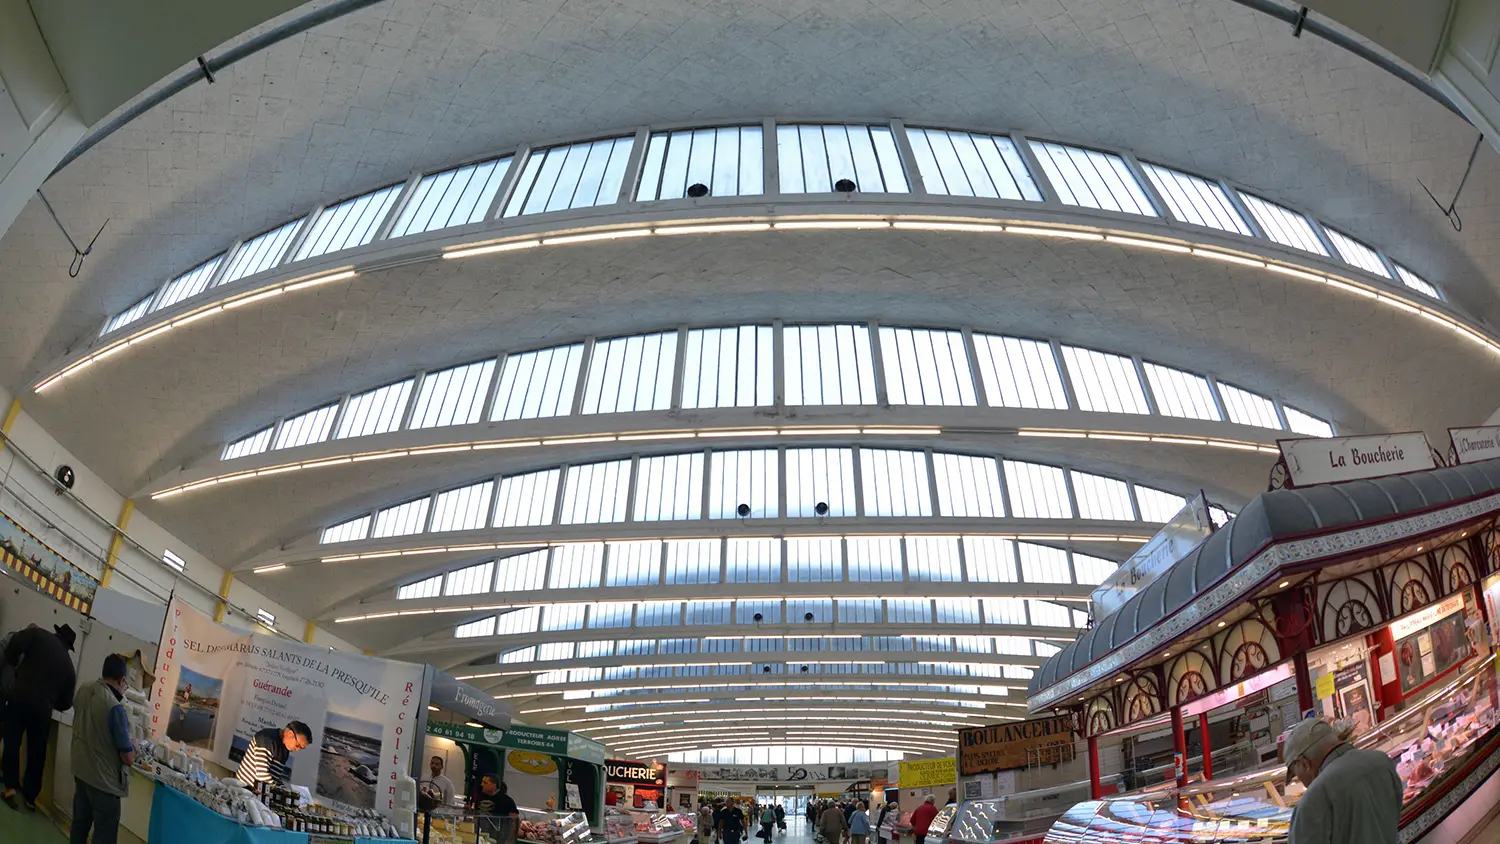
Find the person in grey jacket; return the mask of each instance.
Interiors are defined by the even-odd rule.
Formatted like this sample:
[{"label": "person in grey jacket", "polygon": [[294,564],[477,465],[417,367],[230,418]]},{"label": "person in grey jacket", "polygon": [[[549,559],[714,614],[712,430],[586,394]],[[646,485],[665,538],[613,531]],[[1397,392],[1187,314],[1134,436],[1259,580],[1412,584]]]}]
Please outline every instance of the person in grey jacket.
[{"label": "person in grey jacket", "polygon": [[[13,684],[9,692],[5,715],[3,752],[0,756],[0,768],[6,786],[0,797],[14,808],[20,808],[15,788],[19,784],[26,808],[33,810],[41,790],[52,712],[72,708],[76,674],[71,656],[76,636],[70,625],[62,624],[49,631],[39,627],[30,627],[16,633],[5,648],[3,663],[14,668]],[[21,746],[24,737],[26,747],[25,770],[21,771]]]},{"label": "person in grey jacket", "polygon": [[1340,740],[1326,721],[1311,719],[1298,723],[1286,736],[1283,754],[1287,764],[1287,783],[1295,777],[1308,788],[1294,806],[1288,844],[1397,844],[1403,789],[1394,761],[1379,750],[1360,750]]},{"label": "person in grey jacket", "polygon": [[94,844],[116,844],[121,815],[121,798],[128,796],[129,776],[128,766],[134,763],[134,751],[123,701],[126,684],[126,661],[116,653],[105,657],[100,679],[81,688],[76,695],[71,758],[75,784],[70,844],[87,844],[91,828]]}]

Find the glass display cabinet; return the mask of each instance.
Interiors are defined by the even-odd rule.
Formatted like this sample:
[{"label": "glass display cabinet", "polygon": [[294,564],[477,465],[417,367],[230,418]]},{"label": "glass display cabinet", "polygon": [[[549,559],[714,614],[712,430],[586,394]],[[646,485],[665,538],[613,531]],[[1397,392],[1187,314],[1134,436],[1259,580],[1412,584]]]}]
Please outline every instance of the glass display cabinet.
[{"label": "glass display cabinet", "polygon": [[536,844],[573,844],[584,841],[591,833],[586,815],[580,811],[550,811],[520,807],[518,839]]}]

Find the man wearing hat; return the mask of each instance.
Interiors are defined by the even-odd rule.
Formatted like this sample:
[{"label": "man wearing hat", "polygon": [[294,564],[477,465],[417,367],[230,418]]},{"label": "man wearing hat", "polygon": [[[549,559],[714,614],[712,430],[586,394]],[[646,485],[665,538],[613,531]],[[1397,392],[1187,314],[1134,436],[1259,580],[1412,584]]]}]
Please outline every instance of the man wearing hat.
[{"label": "man wearing hat", "polygon": [[1307,789],[1294,806],[1288,844],[1397,844],[1403,788],[1393,760],[1379,750],[1360,750],[1339,739],[1330,724],[1320,719],[1306,719],[1287,732],[1282,753],[1287,765],[1286,782],[1296,777]]},{"label": "man wearing hat", "polygon": [[[52,711],[67,711],[72,707],[76,674],[70,653],[75,644],[75,632],[65,623],[50,632],[38,626],[16,632],[4,651],[4,664],[14,668],[14,680],[9,692],[4,723],[3,754],[0,758],[0,770],[6,786],[0,797],[13,808],[19,808],[22,800],[31,811],[41,790]],[[21,772],[21,744],[24,736],[26,747],[25,771]],[[16,785],[21,785],[21,800],[17,799]]]}]

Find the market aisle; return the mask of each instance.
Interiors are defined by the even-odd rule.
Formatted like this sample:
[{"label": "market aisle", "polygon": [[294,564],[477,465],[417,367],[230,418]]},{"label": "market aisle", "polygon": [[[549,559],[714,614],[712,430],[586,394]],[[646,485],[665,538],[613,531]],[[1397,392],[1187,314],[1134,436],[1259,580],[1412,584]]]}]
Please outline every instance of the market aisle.
[{"label": "market aisle", "polygon": [[37,812],[17,811],[13,810],[6,804],[0,802],[0,839],[7,844],[65,844],[67,838],[48,817]]}]

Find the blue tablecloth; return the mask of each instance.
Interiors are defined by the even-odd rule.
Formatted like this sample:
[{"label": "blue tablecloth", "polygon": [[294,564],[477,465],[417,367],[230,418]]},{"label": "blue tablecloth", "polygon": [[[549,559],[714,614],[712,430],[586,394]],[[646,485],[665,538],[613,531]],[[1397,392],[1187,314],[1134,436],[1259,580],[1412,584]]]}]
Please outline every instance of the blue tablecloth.
[{"label": "blue tablecloth", "polygon": [[[309,844],[309,833],[247,826],[219,815],[186,795],[159,782],[155,789],[151,811],[149,844],[181,844],[188,841],[194,844]],[[406,839],[375,839],[355,838],[357,844],[416,844]]]}]

